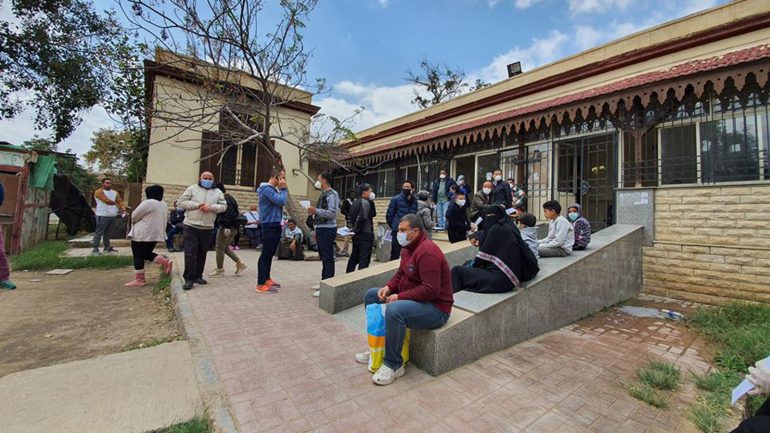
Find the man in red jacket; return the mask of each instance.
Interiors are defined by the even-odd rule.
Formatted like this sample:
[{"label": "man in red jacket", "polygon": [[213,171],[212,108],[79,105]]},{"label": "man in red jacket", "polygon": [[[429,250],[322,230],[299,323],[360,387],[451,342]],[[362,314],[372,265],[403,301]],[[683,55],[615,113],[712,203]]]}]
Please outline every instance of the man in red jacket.
[{"label": "man in red jacket", "polygon": [[[364,297],[365,304],[382,303],[388,304],[385,313],[386,334],[385,339],[385,354],[382,367],[374,374],[372,381],[378,385],[388,385],[405,373],[401,353],[407,329],[432,329],[440,327],[448,320],[453,303],[453,292],[451,284],[451,274],[447,261],[439,247],[426,237],[422,218],[415,214],[408,214],[402,218],[398,226],[397,240],[402,247],[399,269],[393,277],[383,288],[371,288]],[[368,364],[370,352],[356,354],[356,359],[359,363]]]}]

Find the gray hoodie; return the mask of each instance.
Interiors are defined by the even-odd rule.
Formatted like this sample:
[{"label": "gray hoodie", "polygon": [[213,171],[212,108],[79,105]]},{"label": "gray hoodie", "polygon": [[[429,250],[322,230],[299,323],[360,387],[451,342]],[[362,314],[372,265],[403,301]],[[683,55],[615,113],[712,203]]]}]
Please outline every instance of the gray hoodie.
[{"label": "gray hoodie", "polygon": [[536,258],[539,258],[538,248],[537,227],[525,227],[520,230],[521,236],[533,253]]},{"label": "gray hoodie", "polygon": [[575,232],[571,223],[563,216],[559,215],[555,220],[550,221],[548,235],[546,238],[539,241],[539,245],[543,247],[554,248],[562,248],[570,254],[575,241]]}]

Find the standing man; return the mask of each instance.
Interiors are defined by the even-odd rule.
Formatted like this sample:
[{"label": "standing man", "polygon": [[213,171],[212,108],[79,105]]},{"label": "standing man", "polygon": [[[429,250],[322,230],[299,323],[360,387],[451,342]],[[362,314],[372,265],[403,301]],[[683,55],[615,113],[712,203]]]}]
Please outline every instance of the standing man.
[{"label": "standing man", "polygon": [[207,171],[201,174],[199,183],[189,186],[177,202],[178,206],[186,210],[184,222],[185,267],[183,276],[185,281],[183,286],[183,290],[191,290],[194,284],[204,285],[208,282],[202,278],[205,266],[207,252],[210,246],[216,214],[224,212],[228,207],[223,193],[214,186],[214,175]]},{"label": "standing man", "polygon": [[485,209],[491,204],[491,194],[493,186],[492,182],[487,181],[483,183],[482,190],[477,192],[474,196],[472,201],[471,214],[471,221],[476,221],[479,217],[483,217]]},{"label": "standing man", "polygon": [[271,177],[268,182],[261,183],[257,190],[259,197],[260,222],[263,246],[261,254],[258,260],[258,284],[256,288],[256,293],[269,294],[276,293],[280,285],[271,279],[270,273],[273,258],[280,242],[283,218],[282,209],[287,199],[287,187],[284,171],[274,168],[271,172]]},{"label": "standing man", "polygon": [[459,175],[457,179],[457,184],[459,188],[460,192],[461,191],[468,197],[472,191],[471,192],[471,188],[467,183],[464,175]]},{"label": "standing man", "polygon": [[418,200],[412,196],[413,182],[409,180],[405,180],[402,185],[402,193],[394,196],[391,200],[386,215],[386,221],[391,230],[391,234],[392,238],[391,242],[392,246],[390,260],[395,260],[399,258],[401,253],[401,245],[397,242],[393,236],[398,232],[398,228],[402,218],[409,214],[416,214],[418,209]]},{"label": "standing man", "polygon": [[243,213],[247,220],[245,227],[245,233],[249,241],[251,248],[258,248],[261,243],[261,232],[259,214],[257,211],[257,205],[250,205],[250,211]]},{"label": "standing man", "polygon": [[[308,207],[308,212],[315,215],[315,233],[320,257],[323,264],[321,280],[323,280],[334,277],[335,270],[334,265],[335,244],[337,233],[337,224],[336,220],[339,207],[339,195],[331,186],[332,178],[330,172],[322,172],[318,176],[314,186],[322,192],[315,207],[313,206]],[[317,291],[314,296],[321,295]]]},{"label": "standing man", "polygon": [[357,188],[358,196],[349,208],[347,222],[347,227],[356,234],[353,237],[353,246],[347,266],[346,273],[350,273],[356,270],[357,265],[359,270],[367,268],[370,264],[374,240],[374,230],[373,219],[376,215],[376,211],[374,201],[375,195],[370,184],[364,183]]},{"label": "standing man", "polygon": [[447,173],[445,169],[440,170],[439,179],[434,182],[433,193],[433,201],[436,205],[437,213],[436,219],[438,227],[445,228],[445,215],[448,205],[452,198],[452,195],[450,191],[450,187],[457,184],[451,177],[447,177]]},{"label": "standing man", "polygon": [[502,180],[502,169],[496,169],[493,173],[493,177],[495,185],[492,192],[492,199],[491,201],[493,205],[501,205],[504,209],[508,209],[512,207],[512,194],[511,187],[508,182]]},{"label": "standing man", "polygon": [[126,207],[117,191],[111,190],[112,180],[106,177],[102,180],[102,187],[93,192],[96,203],[96,216],[97,224],[93,241],[93,255],[101,255],[99,249],[100,239],[103,238],[104,252],[109,253],[116,252],[116,250],[110,246],[110,238],[115,228],[118,211],[122,212],[122,216],[126,217]]}]

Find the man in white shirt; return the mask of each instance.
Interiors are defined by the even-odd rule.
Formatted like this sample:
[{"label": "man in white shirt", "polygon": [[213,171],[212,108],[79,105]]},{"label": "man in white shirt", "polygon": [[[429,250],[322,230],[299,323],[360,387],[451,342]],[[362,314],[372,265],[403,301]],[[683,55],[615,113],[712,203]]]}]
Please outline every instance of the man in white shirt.
[{"label": "man in white shirt", "polygon": [[116,225],[117,217],[119,210],[125,218],[126,211],[126,207],[117,191],[111,190],[112,180],[106,177],[102,180],[102,187],[93,192],[96,204],[96,218],[97,224],[93,241],[93,255],[101,255],[99,248],[100,240],[103,240],[104,248],[104,252],[109,253],[116,252],[116,250],[110,246],[110,239]]},{"label": "man in white shirt", "polygon": [[245,233],[249,241],[251,248],[259,248],[261,245],[261,229],[258,209],[257,205],[251,205],[249,212],[244,212],[244,216],[246,217],[247,221],[245,225]]}]

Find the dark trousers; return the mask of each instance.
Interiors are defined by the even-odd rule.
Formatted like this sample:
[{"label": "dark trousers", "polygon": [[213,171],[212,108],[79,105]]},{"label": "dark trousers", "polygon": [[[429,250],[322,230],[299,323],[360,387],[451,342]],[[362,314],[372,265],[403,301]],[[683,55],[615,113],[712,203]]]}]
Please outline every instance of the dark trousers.
[{"label": "dark trousers", "polygon": [[732,433],[763,433],[770,432],[770,396],[760,408],[755,415],[743,421],[739,425]]},{"label": "dark trousers", "polygon": [[93,250],[98,252],[100,241],[103,239],[104,250],[110,249],[110,238],[116,226],[117,217],[113,216],[112,217],[104,216],[97,216],[96,218],[97,224],[93,240]]},{"label": "dark trousers", "polygon": [[262,233],[263,248],[258,261],[258,285],[264,285],[266,281],[270,279],[270,276],[272,261],[278,247],[281,236],[281,225],[269,226],[262,225]]},{"label": "dark trousers", "polygon": [[239,246],[241,234],[241,230],[240,227],[234,229],[236,232],[233,238],[232,246]]},{"label": "dark trousers", "polygon": [[257,227],[256,228],[248,227],[244,229],[246,235],[249,240],[250,246],[251,248],[255,248],[261,244],[261,228]]},{"label": "dark trousers", "polygon": [[451,277],[453,294],[463,290],[480,293],[502,293],[511,291],[514,287],[513,282],[505,276],[489,270],[480,268],[474,268],[466,266],[455,266],[451,271]]},{"label": "dark trousers", "polygon": [[355,271],[357,265],[359,270],[368,268],[371,260],[373,245],[373,240],[359,240],[354,237],[352,243],[353,244],[349,259],[347,264],[346,273],[350,273]]},{"label": "dark trousers", "polygon": [[395,232],[392,235],[391,245],[392,243],[390,261],[400,259],[401,250],[402,248],[400,244],[398,243]]},{"label": "dark trousers", "polygon": [[141,242],[131,241],[131,246],[135,270],[143,270],[145,265],[144,261],[152,261],[158,256],[153,251],[157,243],[158,242]]},{"label": "dark trousers", "polygon": [[[184,226],[180,223],[180,224],[173,225],[167,236],[166,245],[168,250],[169,249],[173,249],[174,247],[174,236],[178,233],[183,233]],[[183,244],[182,249],[184,249],[184,245]]]},{"label": "dark trousers", "polygon": [[323,280],[334,277],[335,270],[334,261],[335,247],[334,249],[337,232],[337,228],[328,228],[318,227],[316,230],[316,237],[319,251],[319,255],[323,264],[322,275],[321,279]]},{"label": "dark trousers", "polygon": [[205,266],[207,252],[210,248],[213,229],[198,229],[186,225],[184,228],[184,243],[185,247],[184,252],[185,263],[184,276],[185,281],[202,278]]}]

